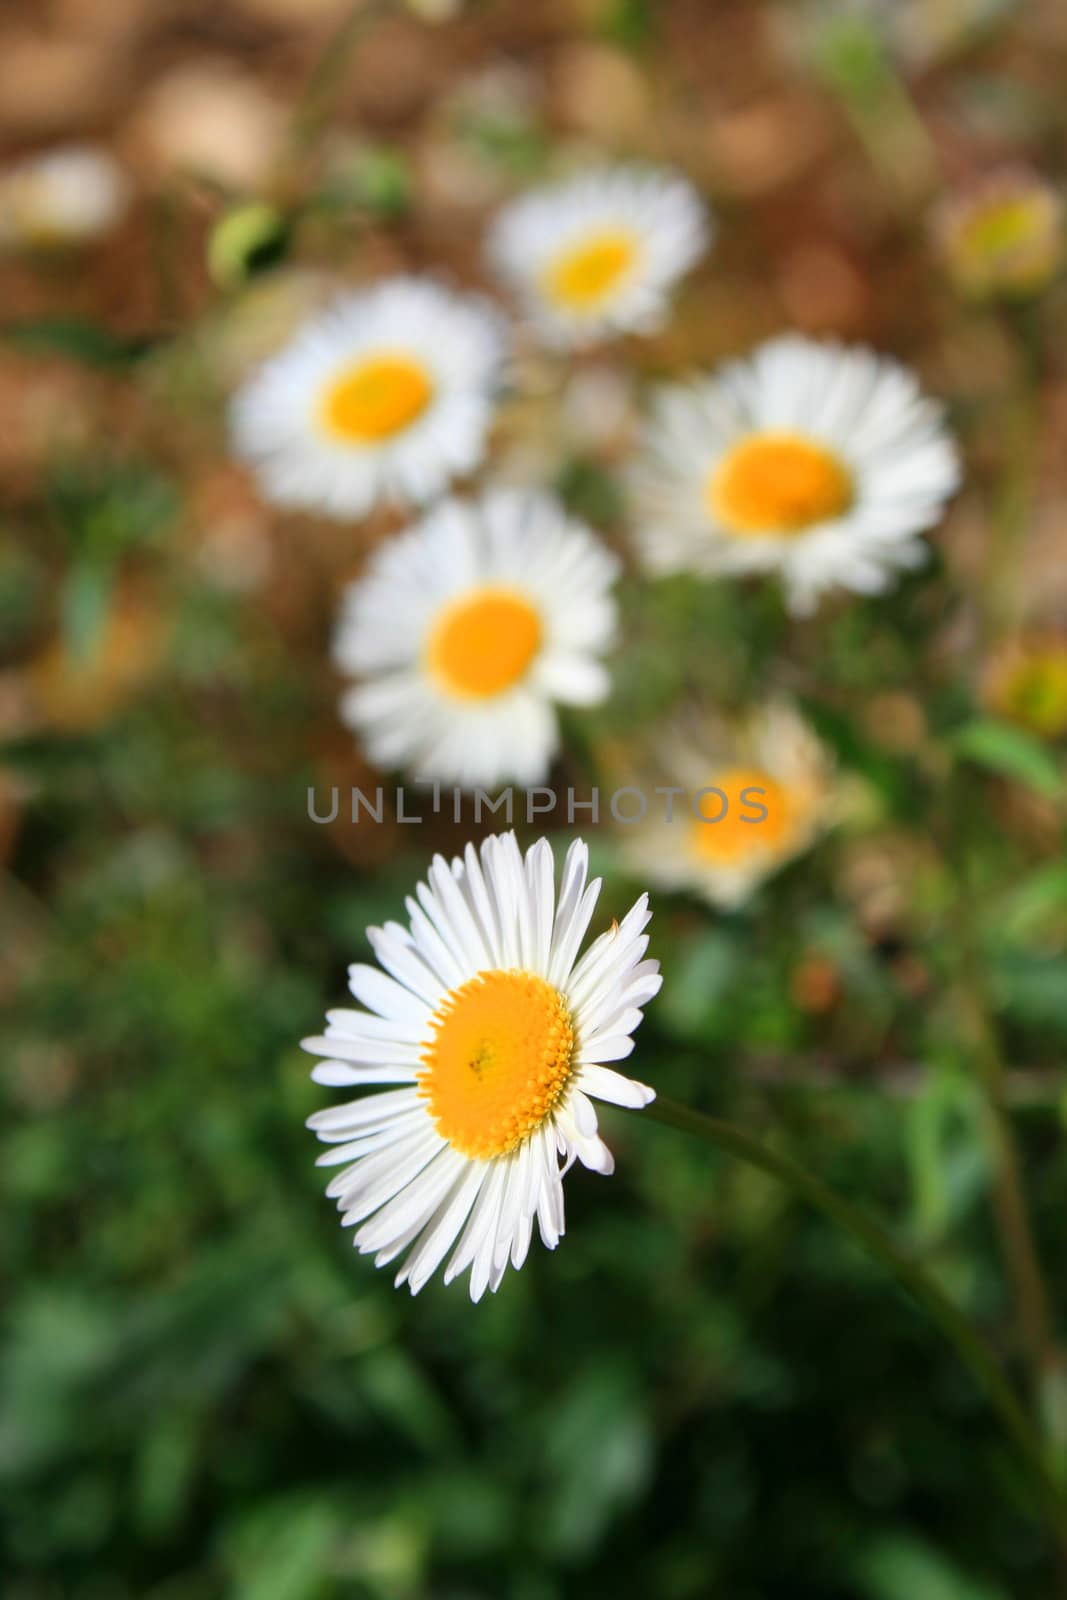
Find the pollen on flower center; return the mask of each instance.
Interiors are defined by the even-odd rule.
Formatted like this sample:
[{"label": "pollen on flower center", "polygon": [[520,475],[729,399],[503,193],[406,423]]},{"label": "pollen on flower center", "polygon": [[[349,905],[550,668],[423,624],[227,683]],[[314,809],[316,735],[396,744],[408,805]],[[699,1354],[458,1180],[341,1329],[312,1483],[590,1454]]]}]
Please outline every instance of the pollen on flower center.
[{"label": "pollen on flower center", "polygon": [[731,768],[708,779],[708,788],[719,791],[703,794],[699,806],[701,816],[690,823],[690,837],[694,856],[708,864],[731,865],[782,845],[791,826],[788,796],[784,786],[763,770],[754,768]]},{"label": "pollen on flower center", "polygon": [[434,391],[431,379],[421,364],[407,355],[380,352],[348,367],[333,382],[323,398],[322,417],[328,432],[342,441],[363,444],[379,442],[399,433],[420,417],[432,400]]},{"label": "pollen on flower center", "polygon": [[800,435],[786,432],[767,432],[748,436],[732,448],[712,473],[706,489],[709,510],[730,533],[740,536],[793,534],[845,512],[854,500],[854,484],[849,470],[833,452]]},{"label": "pollen on flower center", "polygon": [[542,642],[542,624],[538,612],[522,594],[507,589],[484,586],[446,608],[431,631],[427,651],[427,665],[446,692],[463,698],[486,699],[510,689],[524,677]]},{"label": "pollen on flower center", "polygon": [[548,297],[564,308],[581,311],[598,309],[619,286],[636,262],[638,252],[636,239],[624,230],[606,230],[560,253],[549,265],[543,276],[543,287]]},{"label": "pollen on flower center", "polygon": [[535,1131],[552,1111],[565,1090],[573,1068],[575,1033],[569,1010],[560,992],[541,977],[517,969],[482,972],[445,997],[431,1021],[432,1038],[422,1051],[419,1091],[440,1134],[460,1153],[470,1158],[487,1160],[510,1152]]}]

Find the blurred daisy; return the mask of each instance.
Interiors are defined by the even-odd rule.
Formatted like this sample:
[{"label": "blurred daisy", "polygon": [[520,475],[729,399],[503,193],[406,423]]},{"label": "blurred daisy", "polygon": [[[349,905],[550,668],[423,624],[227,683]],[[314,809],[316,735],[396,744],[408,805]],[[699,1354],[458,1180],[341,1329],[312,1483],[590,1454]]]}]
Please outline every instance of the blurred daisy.
[{"label": "blurred daisy", "polygon": [[587,706],[605,698],[611,683],[600,658],[613,639],[616,612],[611,590],[619,564],[582,523],[569,519],[554,498],[516,490],[498,490],[471,504],[450,500],[436,507],[416,526],[379,548],[366,575],[349,587],[334,644],[334,659],[340,670],[362,679],[341,701],[341,715],[361,736],[372,760],[384,767],[402,766],[420,777],[474,788],[507,779],[528,785],[543,780],[559,742],[554,702]]},{"label": "blurred daisy", "polygon": [[897,571],[920,565],[926,552],[917,536],[936,522],[960,478],[957,457],[937,404],[922,397],[915,377],[903,367],[868,350],[786,336],[765,343],[748,359],[730,363],[709,379],[661,389],[632,478],[639,547],[648,570],[660,573],[689,570],[708,575],[780,571],[792,610],[808,613],[824,591],[836,585],[862,593],[882,592]]},{"label": "blurred daisy", "polygon": [[444,489],[451,477],[471,471],[482,460],[503,353],[500,322],[481,300],[457,295],[429,281],[397,277],[365,291],[346,296],[310,322],[237,393],[231,412],[236,453],[254,468],[266,497],[280,505],[318,510],[338,518],[361,517],[379,500],[427,501]]},{"label": "blurred daisy", "polygon": [[121,219],[129,200],[129,185],[120,168],[105,149],[89,145],[70,145],[25,158],[0,174],[0,244],[29,249],[63,248],[88,243],[107,233]]},{"label": "blurred daisy", "polygon": [[470,1269],[471,1299],[498,1288],[509,1262],[518,1269],[526,1258],[535,1218],[544,1244],[553,1250],[564,1232],[563,1177],[575,1160],[607,1176],[614,1159],[599,1136],[593,1099],[638,1109],[650,1103],[655,1092],[607,1065],[630,1055],[643,1007],[661,987],[657,961],[646,959],[647,895],[577,958],[597,901],[601,880],[586,885],[587,848],[577,840],[567,852],[557,895],[552,848],[543,838],[523,856],[511,833],[490,838],[449,863],[439,856],[406,905],[410,921],[367,930],[379,966],[352,965],[350,991],[365,1009],[331,1011],[325,1036],[304,1041],[304,1049],[328,1059],[316,1065],[312,1078],[330,1086],[397,1086],[318,1113],[308,1120],[322,1141],[335,1145],[318,1163],[343,1167],[328,1187],[361,1253],[373,1253],[378,1267],[405,1256],[395,1281],[416,1293],[446,1259],[445,1283]]},{"label": "blurred daisy", "polygon": [[829,760],[819,741],[791,708],[775,702],[735,725],[709,716],[667,732],[654,751],[661,770],[644,789],[675,787],[683,792],[641,821],[619,827],[621,853],[631,870],[665,889],[695,892],[715,906],[730,908],[742,904],[767,877],[808,848],[831,819],[832,799]]},{"label": "blurred daisy", "polygon": [[1067,637],[1051,633],[1036,633],[1009,640],[995,652],[988,663],[984,678],[984,697],[988,705],[999,714],[1023,725],[1045,738],[1057,739],[1067,734]]},{"label": "blurred daisy", "polygon": [[663,322],[670,290],[701,256],[712,238],[706,211],[691,184],[675,174],[625,167],[585,174],[533,192],[516,200],[499,214],[490,233],[488,249],[492,263],[503,280],[509,284],[544,337],[558,345],[583,345],[627,331],[649,332]]},{"label": "blurred daisy", "polygon": [[949,274],[961,292],[981,298],[994,296],[1021,297],[1043,290],[1061,267],[1064,255],[1064,216],[1062,199],[1057,192],[1026,168],[1008,168],[986,174],[980,182],[948,199],[936,218],[937,243]]}]

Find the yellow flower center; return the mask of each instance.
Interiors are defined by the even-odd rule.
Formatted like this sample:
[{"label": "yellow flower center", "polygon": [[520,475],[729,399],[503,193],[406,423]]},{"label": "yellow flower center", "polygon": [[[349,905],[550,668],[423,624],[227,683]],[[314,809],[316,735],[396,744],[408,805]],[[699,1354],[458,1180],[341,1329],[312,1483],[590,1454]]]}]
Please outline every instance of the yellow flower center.
[{"label": "yellow flower center", "polygon": [[543,276],[543,289],[549,299],[568,310],[592,311],[601,307],[621,284],[636,262],[638,251],[637,241],[631,234],[622,230],[607,230],[563,251],[549,265]]},{"label": "yellow flower center", "polygon": [[557,1105],[572,1073],[575,1031],[562,994],[542,978],[520,970],[483,972],[447,995],[431,1021],[433,1037],[422,1053],[423,1069],[418,1073],[419,1091],[439,1132],[458,1151],[469,1158],[486,1160],[509,1153],[534,1132]]},{"label": "yellow flower center", "polygon": [[690,824],[690,840],[694,856],[703,863],[714,865],[735,865],[747,859],[781,847],[791,827],[789,798],[782,784],[759,768],[732,768],[709,779],[708,787],[720,792],[702,795],[699,805],[702,820],[694,818]]},{"label": "yellow flower center", "polygon": [[1067,649],[1050,648],[1024,659],[1016,666],[1007,683],[1002,697],[1005,711],[1047,737],[1055,738],[1067,731]]},{"label": "yellow flower center", "polygon": [[707,483],[707,503],[714,517],[732,534],[743,536],[794,534],[845,512],[853,503],[854,487],[850,471],[832,452],[803,436],[786,432],[768,432],[749,436],[734,446],[718,465]]},{"label": "yellow flower center", "polygon": [[487,699],[511,688],[524,677],[542,642],[543,629],[538,611],[520,594],[503,588],[485,587],[446,607],[431,632],[426,658],[430,672],[448,693],[462,698]]},{"label": "yellow flower center", "polygon": [[327,430],[335,437],[346,443],[371,444],[388,439],[407,428],[422,415],[433,398],[434,387],[424,367],[407,355],[383,352],[359,361],[342,372],[328,388],[322,403],[322,419]]},{"label": "yellow flower center", "polygon": [[1000,257],[1028,245],[1038,236],[1045,217],[1040,197],[1023,194],[1000,199],[979,208],[963,227],[961,240],[964,249],[982,257]]}]

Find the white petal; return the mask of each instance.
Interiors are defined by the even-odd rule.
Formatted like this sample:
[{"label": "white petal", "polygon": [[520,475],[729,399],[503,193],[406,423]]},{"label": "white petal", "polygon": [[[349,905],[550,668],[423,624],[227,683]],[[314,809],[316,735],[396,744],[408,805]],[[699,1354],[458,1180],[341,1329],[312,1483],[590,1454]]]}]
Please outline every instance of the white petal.
[{"label": "white petal", "polygon": [[318,1110],[307,1119],[306,1126],[318,1132],[321,1138],[335,1137],[339,1133],[343,1138],[350,1131],[385,1123],[401,1117],[421,1103],[416,1089],[402,1089],[367,1095],[358,1100]]},{"label": "white petal", "polygon": [[382,1016],[418,1023],[425,1021],[427,1004],[432,1007],[436,1002],[433,996],[419,997],[377,969],[363,964],[354,964],[349,967],[349,986],[353,996],[370,1010]]},{"label": "white petal", "polygon": [[588,1065],[582,1067],[577,1078],[578,1085],[589,1095],[596,1099],[623,1107],[641,1109],[655,1099],[655,1091],[650,1087],[603,1066]]},{"label": "white petal", "polygon": [[485,1176],[483,1167],[476,1163],[469,1163],[438,1210],[426,1225],[425,1231],[417,1246],[412,1250],[395,1280],[396,1288],[408,1281],[411,1294],[416,1295],[441,1263],[468,1217]]},{"label": "white petal", "polygon": [[[339,1087],[370,1086],[376,1084],[414,1082],[416,1076],[415,1071],[405,1066],[378,1067],[354,1066],[332,1059],[316,1063],[310,1074],[313,1081],[324,1086]],[[334,1041],[321,1039],[303,1041],[302,1049],[332,1049]]]}]

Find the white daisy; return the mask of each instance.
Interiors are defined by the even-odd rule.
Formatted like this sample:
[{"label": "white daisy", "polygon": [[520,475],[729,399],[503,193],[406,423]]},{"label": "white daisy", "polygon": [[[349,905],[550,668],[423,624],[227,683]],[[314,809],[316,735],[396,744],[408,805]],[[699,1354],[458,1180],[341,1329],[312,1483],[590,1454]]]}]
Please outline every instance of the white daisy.
[{"label": "white daisy", "polygon": [[379,500],[425,502],[443,490],[452,477],[472,471],[482,459],[503,355],[501,323],[495,312],[480,299],[457,295],[428,280],[397,278],[346,296],[311,321],[238,392],[231,409],[235,451],[255,469],[266,497],[280,505],[313,509],[340,518],[362,516]]},{"label": "white daisy", "polygon": [[962,292],[975,297],[1024,298],[1044,290],[1062,268],[1065,251],[1063,197],[1029,168],[1011,166],[985,171],[977,181],[947,196],[935,214],[935,237],[949,274]]},{"label": "white daisy", "polygon": [[694,265],[710,243],[713,227],[693,186],[676,174],[622,166],[581,175],[524,195],[500,212],[489,234],[488,251],[495,269],[511,287],[544,337],[558,345],[583,345],[627,331],[649,332],[663,321],[668,296],[676,281]]},{"label": "white daisy", "polygon": [[639,547],[649,570],[660,573],[689,570],[708,575],[781,571],[792,610],[808,613],[824,590],[836,585],[862,593],[882,592],[897,571],[921,565],[926,553],[918,535],[936,522],[959,481],[959,465],[938,404],[922,397],[915,376],[901,366],[866,349],[785,336],[762,345],[750,358],[728,364],[712,378],[661,389],[632,478]]},{"label": "white daisy", "polygon": [[90,145],[67,145],[22,159],[0,174],[0,244],[28,248],[59,248],[87,243],[102,236],[119,221],[129,201],[129,182],[107,150]]},{"label": "white daisy", "polygon": [[367,574],[348,588],[333,648],[338,669],[362,680],[341,699],[341,717],[361,735],[372,761],[383,767],[405,767],[417,777],[469,787],[488,786],[505,779],[528,785],[543,780],[559,742],[554,702],[588,706],[606,697],[611,681],[600,658],[613,640],[616,612],[611,592],[619,561],[550,496],[517,490],[496,490],[472,504],[450,499],[433,508],[419,523],[377,549]]},{"label": "white daisy", "polygon": [[828,753],[792,708],[774,701],[734,723],[708,714],[671,728],[657,740],[652,754],[659,771],[644,774],[644,793],[675,791],[674,798],[639,821],[619,827],[620,851],[628,866],[639,876],[665,889],[695,892],[715,907],[733,908],[743,903],[765,879],[806,849],[837,816]]},{"label": "white daisy", "polygon": [[373,1253],[378,1267],[407,1253],[395,1280],[416,1294],[446,1258],[445,1283],[469,1269],[471,1299],[497,1288],[508,1265],[522,1266],[536,1219],[543,1242],[552,1250],[565,1230],[562,1178],[576,1158],[592,1171],[610,1175],[614,1160],[599,1135],[594,1099],[637,1109],[649,1104],[655,1092],[607,1065],[630,1055],[643,1007],[661,987],[657,961],[645,959],[647,895],[577,958],[602,885],[586,884],[588,848],[579,840],[568,849],[557,896],[553,851],[543,838],[523,856],[513,833],[490,838],[449,863],[439,856],[406,905],[410,921],[367,930],[379,966],[352,965],[349,988],[365,1010],[331,1011],[325,1036],[304,1041],[304,1049],[329,1058],[314,1067],[313,1079],[330,1086],[396,1086],[315,1114],[308,1121],[321,1139],[336,1146],[318,1164],[343,1167],[328,1187],[361,1253]]}]

